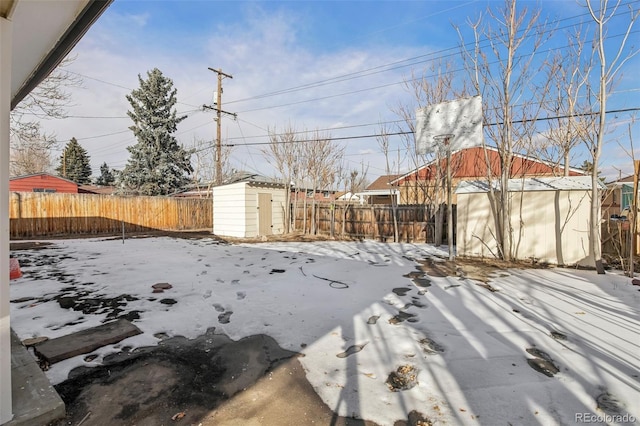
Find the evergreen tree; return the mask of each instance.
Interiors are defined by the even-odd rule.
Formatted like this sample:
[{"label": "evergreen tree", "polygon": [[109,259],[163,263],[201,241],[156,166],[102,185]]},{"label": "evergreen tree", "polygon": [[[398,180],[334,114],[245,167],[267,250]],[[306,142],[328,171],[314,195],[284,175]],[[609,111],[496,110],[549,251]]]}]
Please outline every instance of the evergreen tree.
[{"label": "evergreen tree", "polygon": [[[584,160],[582,164],[579,168],[588,174],[591,174],[593,170],[593,162],[588,160]],[[606,180],[605,178],[600,176],[602,170],[598,170],[597,173],[599,179],[603,182]]]},{"label": "evergreen tree", "polygon": [[100,168],[100,176],[96,180],[94,184],[104,186],[110,186],[115,184],[115,178],[114,173],[109,167],[105,161]]},{"label": "evergreen tree", "polygon": [[190,160],[191,153],[178,144],[173,134],[177,130],[177,126],[186,116],[178,117],[175,108],[177,91],[173,86],[172,80],[163,76],[162,72],[156,68],[147,73],[147,80],[143,80],[139,75],[139,89],[134,90],[126,97],[132,108],[128,113],[134,124],[131,128],[137,140],[136,144],[127,148],[131,155],[126,166],[120,174],[118,182],[122,192],[146,195],[167,195],[175,192],[189,182],[189,175],[193,170]]},{"label": "evergreen tree", "polygon": [[85,184],[90,183],[91,170],[89,157],[86,150],[81,146],[75,138],[72,138],[66,145],[60,158],[60,164],[56,169],[59,176],[70,180],[79,184]]}]

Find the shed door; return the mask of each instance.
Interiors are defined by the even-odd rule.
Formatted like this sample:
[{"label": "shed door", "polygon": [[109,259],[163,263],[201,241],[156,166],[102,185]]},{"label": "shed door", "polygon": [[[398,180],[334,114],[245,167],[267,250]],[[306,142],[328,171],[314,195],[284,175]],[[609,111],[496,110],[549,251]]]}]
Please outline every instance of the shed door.
[{"label": "shed door", "polygon": [[272,197],[270,193],[258,193],[258,231],[259,235],[272,235]]}]

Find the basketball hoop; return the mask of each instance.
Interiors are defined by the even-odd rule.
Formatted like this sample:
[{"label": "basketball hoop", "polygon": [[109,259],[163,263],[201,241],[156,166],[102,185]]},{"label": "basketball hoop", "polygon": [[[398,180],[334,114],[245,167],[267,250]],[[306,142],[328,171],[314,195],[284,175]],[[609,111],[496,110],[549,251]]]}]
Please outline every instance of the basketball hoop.
[{"label": "basketball hoop", "polygon": [[449,148],[450,142],[454,137],[455,136],[452,132],[448,134],[443,134],[434,136],[433,138],[435,141],[437,146],[439,147],[443,146],[447,148]]},{"label": "basketball hoop", "polygon": [[429,154],[435,152],[439,147],[440,138],[447,141],[450,149],[454,151],[460,149],[481,145],[482,141],[482,101],[480,95],[468,98],[463,98],[431,105],[416,110],[416,120],[415,135],[417,154]]}]

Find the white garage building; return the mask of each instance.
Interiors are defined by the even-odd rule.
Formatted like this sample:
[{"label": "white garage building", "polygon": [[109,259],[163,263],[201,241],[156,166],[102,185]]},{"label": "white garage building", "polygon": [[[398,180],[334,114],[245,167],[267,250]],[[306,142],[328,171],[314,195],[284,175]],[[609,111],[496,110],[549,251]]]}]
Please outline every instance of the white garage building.
[{"label": "white garage building", "polygon": [[[591,176],[578,177],[546,177],[509,180],[508,189],[510,193],[512,223],[516,258],[521,260],[534,259],[540,262],[562,265],[576,265],[595,266],[589,246],[589,225],[591,202]],[[487,181],[469,181],[460,183],[456,190],[457,198],[457,254],[461,256],[486,257],[495,257],[498,252],[496,237],[496,227],[489,199],[489,186]]]},{"label": "white garage building", "polygon": [[213,233],[220,236],[247,238],[283,234],[285,230],[286,186],[271,179],[258,175],[247,174],[238,178],[234,179],[230,183],[213,188]]}]

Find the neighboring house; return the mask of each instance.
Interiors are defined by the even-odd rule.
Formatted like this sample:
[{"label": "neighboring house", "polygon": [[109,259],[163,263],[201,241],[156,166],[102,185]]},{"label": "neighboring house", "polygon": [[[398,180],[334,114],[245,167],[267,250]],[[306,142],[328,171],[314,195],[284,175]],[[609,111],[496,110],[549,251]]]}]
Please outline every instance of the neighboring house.
[{"label": "neighboring house", "polygon": [[285,230],[285,224],[284,215],[286,199],[286,186],[272,179],[256,174],[245,173],[241,176],[237,175],[227,180],[229,182],[222,185],[213,187],[213,216],[214,220],[213,233],[222,236],[246,238],[276,234],[283,234]]},{"label": "neighboring house", "polygon": [[172,197],[181,198],[211,198],[213,193],[212,189],[214,185],[213,181],[208,183],[190,184],[185,188],[181,191],[171,195]]},{"label": "neighboring house", "polygon": [[291,188],[291,198],[292,202],[295,200],[302,201],[306,199],[308,201],[314,200],[318,202],[329,202],[334,200],[337,192],[336,190],[324,190],[316,189],[316,190],[304,188]]},{"label": "neighboring house", "polygon": [[[526,259],[561,265],[576,265],[595,266],[593,258],[589,251],[589,228],[591,204],[591,176],[566,176],[517,179],[510,179],[507,186],[515,205],[521,205],[526,207],[511,210],[510,222],[513,229],[515,257],[522,260]],[[458,197],[457,208],[456,250],[458,255],[488,258],[497,257],[499,253],[496,240],[496,227],[488,194],[489,186],[486,180],[461,182],[456,191]],[[498,180],[493,182],[494,188],[500,188]],[[600,183],[598,188],[604,191],[604,185]]]},{"label": "neighboring house", "polygon": [[355,193],[354,195],[364,200],[368,204],[392,204],[392,200],[395,198],[396,203],[400,205],[401,199],[401,191],[397,184],[392,183],[402,175],[393,175],[384,175],[379,177],[369,185],[368,185],[366,189],[360,192]]},{"label": "neighboring house", "polygon": [[633,199],[634,175],[629,176],[606,184],[607,190],[602,203],[602,208],[603,218],[618,218],[627,211],[630,210]]},{"label": "neighboring house", "polygon": [[[446,159],[440,159],[431,162],[407,173],[390,182],[390,185],[399,187],[401,193],[400,204],[418,204],[431,201],[437,188],[444,192],[444,186],[446,177]],[[452,185],[454,189],[462,181],[487,179],[490,173],[493,178],[499,178],[501,173],[500,160],[497,149],[490,147],[473,147],[452,152],[451,161]],[[520,154],[514,154],[511,170],[511,178],[544,177],[562,176],[564,172],[564,167]],[[583,176],[587,174],[582,170],[570,167],[569,176]],[[441,194],[441,200],[445,201],[445,196]]]},{"label": "neighboring house", "polygon": [[112,186],[88,185],[80,185],[78,188],[78,193],[90,194],[107,195],[112,195],[116,192],[116,187]]},{"label": "neighboring house", "polygon": [[335,194],[335,200],[338,201],[353,203],[358,204],[364,204],[365,202],[365,198],[361,196],[359,196],[350,192],[346,192],[342,191]]},{"label": "neighboring house", "polygon": [[31,192],[54,193],[80,193],[78,184],[67,179],[46,173],[38,173],[29,175],[19,176],[10,179],[9,184],[9,191],[14,192]]}]

